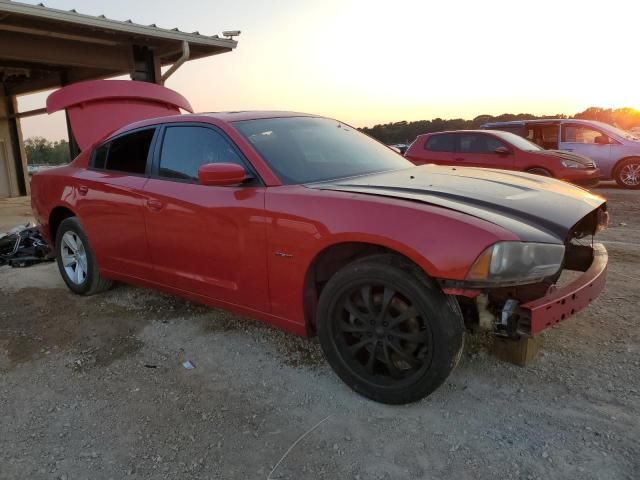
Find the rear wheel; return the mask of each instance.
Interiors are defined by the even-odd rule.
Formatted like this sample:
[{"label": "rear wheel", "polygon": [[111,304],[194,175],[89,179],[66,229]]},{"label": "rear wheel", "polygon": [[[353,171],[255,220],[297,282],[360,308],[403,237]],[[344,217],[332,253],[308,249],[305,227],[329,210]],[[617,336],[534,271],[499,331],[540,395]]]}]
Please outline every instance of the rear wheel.
[{"label": "rear wheel", "polygon": [[383,403],[402,404],[419,400],[438,388],[457,364],[462,350],[464,330],[462,318],[457,303],[446,296],[429,281],[424,274],[403,260],[392,255],[379,255],[349,264],[332,277],[321,294],[318,310],[318,333],[321,346],[329,363],[342,380],[355,391],[369,398]]},{"label": "rear wheel", "polygon": [[640,189],[640,157],[634,157],[622,161],[615,169],[614,174],[614,178],[618,185],[630,189]]},{"label": "rear wheel", "polygon": [[552,177],[552,173],[547,170],[543,168],[541,168],[535,167],[537,168],[532,168],[528,170],[527,169],[527,173],[543,176],[550,177]]},{"label": "rear wheel", "polygon": [[104,278],[100,275],[96,260],[86,235],[79,221],[74,216],[64,220],[58,227],[56,237],[56,254],[58,267],[62,277],[69,289],[79,295],[91,295],[106,290],[111,287],[112,281]]}]

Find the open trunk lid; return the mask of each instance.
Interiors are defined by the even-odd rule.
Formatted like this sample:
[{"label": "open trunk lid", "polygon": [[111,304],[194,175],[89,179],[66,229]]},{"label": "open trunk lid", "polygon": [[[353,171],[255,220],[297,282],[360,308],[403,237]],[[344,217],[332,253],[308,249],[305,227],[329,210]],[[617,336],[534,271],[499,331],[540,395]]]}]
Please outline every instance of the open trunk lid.
[{"label": "open trunk lid", "polygon": [[47,98],[46,107],[49,114],[66,109],[72,131],[79,148],[83,150],[112,132],[133,122],[158,117],[180,114],[180,110],[193,111],[189,101],[178,93],[163,86],[151,83],[126,80],[96,80],[72,84],[55,91]]}]

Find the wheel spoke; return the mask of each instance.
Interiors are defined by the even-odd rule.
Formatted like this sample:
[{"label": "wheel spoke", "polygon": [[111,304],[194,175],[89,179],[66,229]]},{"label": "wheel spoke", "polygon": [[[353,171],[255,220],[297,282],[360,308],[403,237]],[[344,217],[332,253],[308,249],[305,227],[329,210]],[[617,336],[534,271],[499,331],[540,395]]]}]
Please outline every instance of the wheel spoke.
[{"label": "wheel spoke", "polygon": [[371,331],[370,327],[346,323],[342,322],[339,327],[340,329],[343,333],[365,333]]},{"label": "wheel spoke", "polygon": [[79,262],[77,262],[76,265],[75,273],[76,279],[76,283],[78,284],[82,283],[83,279],[83,270]]},{"label": "wheel spoke", "polygon": [[366,367],[367,371],[371,374],[373,374],[374,370],[374,366],[377,352],[378,342],[379,341],[375,341],[372,346],[372,348],[367,361]]},{"label": "wheel spoke", "polygon": [[392,329],[396,327],[407,320],[416,316],[417,316],[417,310],[412,306],[396,317],[392,318],[390,324],[390,328]]},{"label": "wheel spoke", "polygon": [[75,262],[75,258],[73,256],[62,253],[64,254],[61,255],[63,266],[66,267],[73,266],[71,265]]},{"label": "wheel spoke", "polygon": [[78,249],[78,245],[76,241],[76,238],[69,232],[65,234],[63,238],[66,245],[70,248],[73,253],[77,253]]},{"label": "wheel spoke", "polygon": [[383,296],[380,313],[379,314],[379,318],[382,319],[387,316],[388,309],[391,302],[396,293],[396,291],[390,288],[385,286]]},{"label": "wheel spoke", "polygon": [[364,322],[368,321],[370,317],[357,309],[357,308],[350,299],[347,299],[344,304],[344,307],[347,312],[351,314],[354,318]]},{"label": "wheel spoke", "polygon": [[366,309],[371,317],[375,317],[375,309],[373,303],[371,286],[367,285],[361,289],[361,295]]},{"label": "wheel spoke", "polygon": [[421,362],[415,358],[408,354],[400,347],[395,345],[392,341],[387,342],[391,349],[393,349],[399,356],[413,367],[415,368],[420,366]]},{"label": "wheel spoke", "polygon": [[374,340],[373,338],[367,337],[363,339],[354,344],[347,347],[351,355],[355,355],[356,354],[366,345],[373,342]]},{"label": "wheel spoke", "polygon": [[389,373],[393,378],[400,378],[401,374],[400,370],[396,367],[392,359],[390,354],[388,342],[385,341],[383,344],[383,350],[385,361],[386,366]]},{"label": "wheel spoke", "polygon": [[402,332],[397,330],[395,331],[390,331],[388,334],[398,339],[403,340],[414,343],[425,343],[427,339],[427,333],[423,331],[411,333],[412,332]]}]

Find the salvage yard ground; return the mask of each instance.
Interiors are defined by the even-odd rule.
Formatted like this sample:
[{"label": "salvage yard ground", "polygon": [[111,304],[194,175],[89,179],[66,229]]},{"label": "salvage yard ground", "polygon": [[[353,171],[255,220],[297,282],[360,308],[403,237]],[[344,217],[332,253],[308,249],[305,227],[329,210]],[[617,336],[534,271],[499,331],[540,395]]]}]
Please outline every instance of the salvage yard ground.
[{"label": "salvage yard ground", "polygon": [[[324,422],[294,447],[270,478],[383,479],[539,479],[562,478],[597,479],[637,479],[640,463],[640,192],[621,190],[609,184],[596,192],[609,198],[612,226],[602,237],[610,253],[608,283],[604,294],[586,310],[544,334],[544,348],[535,363],[525,368],[502,363],[487,354],[487,340],[469,337],[461,363],[443,387],[424,401],[403,407],[384,406],[364,399],[347,389],[324,362],[317,342],[294,337],[247,319],[140,288],[121,285],[104,294],[83,299],[68,292],[52,262],[24,269],[0,268],[0,479],[218,478],[265,479],[295,440],[325,418]],[[16,199],[0,201],[0,232],[30,218],[28,200]],[[186,357],[197,367],[191,371],[181,367]]]}]

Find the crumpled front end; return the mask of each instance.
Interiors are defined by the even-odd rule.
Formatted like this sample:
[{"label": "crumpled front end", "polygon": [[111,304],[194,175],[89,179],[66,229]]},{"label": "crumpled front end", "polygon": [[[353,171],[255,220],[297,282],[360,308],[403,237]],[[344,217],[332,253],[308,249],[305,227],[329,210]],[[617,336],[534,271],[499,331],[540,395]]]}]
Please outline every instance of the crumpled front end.
[{"label": "crumpled front end", "polygon": [[518,285],[501,285],[493,288],[489,286],[480,287],[476,284],[470,288],[444,280],[440,282],[444,292],[458,296],[468,324],[471,328],[492,331],[498,335],[513,338],[532,337],[544,330],[578,313],[596,299],[603,290],[606,282],[608,255],[604,245],[592,241],[594,235],[609,223],[605,204],[580,220],[570,231],[565,243],[565,250],[561,270],[549,278],[534,283]]}]

